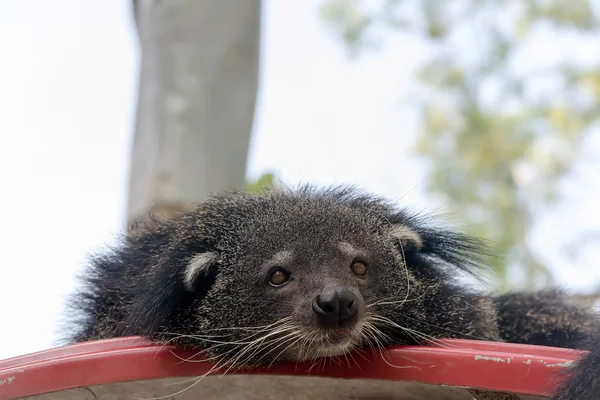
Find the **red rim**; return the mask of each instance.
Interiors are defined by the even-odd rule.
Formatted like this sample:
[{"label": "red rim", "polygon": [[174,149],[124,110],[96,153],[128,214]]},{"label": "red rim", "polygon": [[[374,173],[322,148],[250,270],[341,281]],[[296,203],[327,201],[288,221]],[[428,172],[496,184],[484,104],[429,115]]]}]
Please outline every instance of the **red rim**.
[{"label": "red rim", "polygon": [[[310,365],[287,363],[270,367],[231,372],[238,374],[306,375],[339,378],[405,380],[531,395],[548,395],[560,378],[556,373],[566,368],[584,352],[556,348],[465,340],[442,340],[439,346],[402,346],[389,349],[384,360],[379,353],[366,351],[353,358],[358,362],[350,366],[329,361],[324,367],[310,369]],[[189,358],[197,352],[158,346],[138,337],[132,337],[83,343],[49,350],[0,361],[0,399],[8,399],[70,389],[78,387],[129,381],[174,377],[197,376],[208,373],[215,364],[208,362],[184,363],[178,357]]]}]

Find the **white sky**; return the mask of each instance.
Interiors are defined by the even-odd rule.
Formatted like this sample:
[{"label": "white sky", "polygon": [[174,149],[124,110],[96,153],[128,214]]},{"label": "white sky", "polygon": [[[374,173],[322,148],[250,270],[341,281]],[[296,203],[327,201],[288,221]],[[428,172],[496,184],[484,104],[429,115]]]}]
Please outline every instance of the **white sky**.
[{"label": "white sky", "polygon": [[[1,197],[0,298],[2,317],[0,324],[0,359],[51,347],[63,296],[72,289],[72,278],[88,252],[100,246],[122,227],[129,154],[136,96],[138,53],[127,0],[82,1],[78,0],[3,0],[0,5],[0,152]],[[418,185],[424,182],[420,166],[408,153],[415,130],[415,117],[399,106],[403,93],[421,54],[417,43],[395,39],[384,52],[351,64],[344,58],[341,46],[325,32],[317,16],[316,1],[290,2],[267,0],[264,12],[262,83],[248,170],[251,177],[273,168],[290,185],[302,180],[320,183],[351,182],[395,199],[412,192],[401,200],[410,207],[431,208]],[[587,251],[577,267],[561,259],[556,250],[566,235],[582,227],[600,228],[600,219],[596,212],[600,199],[597,166],[587,167],[572,181],[568,200],[543,220],[535,236],[535,244],[554,265],[560,282],[573,289],[585,289],[600,281],[600,268],[596,267],[598,248]],[[590,141],[588,157],[598,157],[600,140]]]}]

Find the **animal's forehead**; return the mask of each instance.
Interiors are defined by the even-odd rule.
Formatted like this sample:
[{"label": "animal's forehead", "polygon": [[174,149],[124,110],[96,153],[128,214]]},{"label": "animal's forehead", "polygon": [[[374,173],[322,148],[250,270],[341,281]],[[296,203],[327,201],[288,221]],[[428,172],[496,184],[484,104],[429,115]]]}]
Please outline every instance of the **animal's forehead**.
[{"label": "animal's forehead", "polygon": [[262,250],[262,255],[259,259],[253,258],[259,254],[253,253],[251,257],[261,269],[266,272],[270,268],[275,266],[296,268],[304,266],[312,268],[315,266],[324,267],[322,266],[334,267],[339,264],[345,264],[355,257],[362,257],[370,260],[373,256],[372,249],[359,247],[343,241],[338,243],[318,243],[314,245],[306,246],[307,243],[298,243],[290,244],[282,250],[281,247],[264,246]]},{"label": "animal's forehead", "polygon": [[381,239],[386,227],[385,220],[379,215],[366,209],[327,199],[292,197],[270,198],[253,198],[252,201],[228,204],[234,209],[222,211],[218,214],[226,216],[221,231],[228,232],[226,240],[239,248],[244,248],[243,253],[260,254],[261,258],[270,257],[277,252],[287,250],[306,255],[329,255],[340,252],[340,243],[347,243],[346,250],[350,248],[368,250],[381,246]]},{"label": "animal's forehead", "polygon": [[254,218],[247,222],[245,228],[246,232],[260,236],[262,240],[269,238],[278,242],[283,241],[301,244],[320,244],[337,246],[342,241],[358,244],[365,241],[379,230],[377,224],[361,215],[356,213],[333,210],[326,211],[307,209],[284,213],[275,212]]},{"label": "animal's forehead", "polygon": [[275,201],[260,208],[248,221],[255,227],[262,226],[270,229],[283,228],[307,231],[322,232],[342,231],[376,225],[380,218],[366,210],[349,207],[345,204],[322,200],[308,199],[286,199],[279,202]]},{"label": "animal's forehead", "polygon": [[248,254],[259,254],[262,260],[276,257],[282,261],[305,262],[313,263],[319,261],[323,262],[329,260],[361,256],[368,257],[382,250],[385,245],[383,238],[375,232],[369,224],[354,220],[313,219],[309,215],[304,218],[284,221],[276,223],[269,222],[256,229],[250,228],[240,244],[249,248]]}]

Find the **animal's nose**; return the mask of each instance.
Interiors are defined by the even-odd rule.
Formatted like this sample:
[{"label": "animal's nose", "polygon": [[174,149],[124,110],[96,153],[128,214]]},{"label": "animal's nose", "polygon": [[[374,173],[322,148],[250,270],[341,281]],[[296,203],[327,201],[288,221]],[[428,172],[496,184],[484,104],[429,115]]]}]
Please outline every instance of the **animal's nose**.
[{"label": "animal's nose", "polygon": [[358,313],[358,300],[355,294],[351,290],[344,286],[336,285],[329,285],[324,288],[321,293],[314,298],[312,306],[320,326],[324,328],[338,328],[351,321]]}]

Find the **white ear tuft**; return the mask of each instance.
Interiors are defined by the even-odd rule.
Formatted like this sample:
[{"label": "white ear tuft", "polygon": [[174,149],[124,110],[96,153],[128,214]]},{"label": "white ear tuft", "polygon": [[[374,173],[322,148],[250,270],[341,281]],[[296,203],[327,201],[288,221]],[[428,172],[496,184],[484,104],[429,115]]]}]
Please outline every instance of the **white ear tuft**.
[{"label": "white ear tuft", "polygon": [[199,276],[207,273],[213,262],[217,259],[217,254],[210,252],[198,254],[192,258],[188,264],[184,274],[183,282],[187,290],[192,291],[193,289],[194,283]]},{"label": "white ear tuft", "polygon": [[418,251],[422,249],[423,245],[423,241],[420,235],[414,230],[407,226],[403,225],[395,225],[391,231],[391,235],[399,240],[402,246],[410,247]]}]

